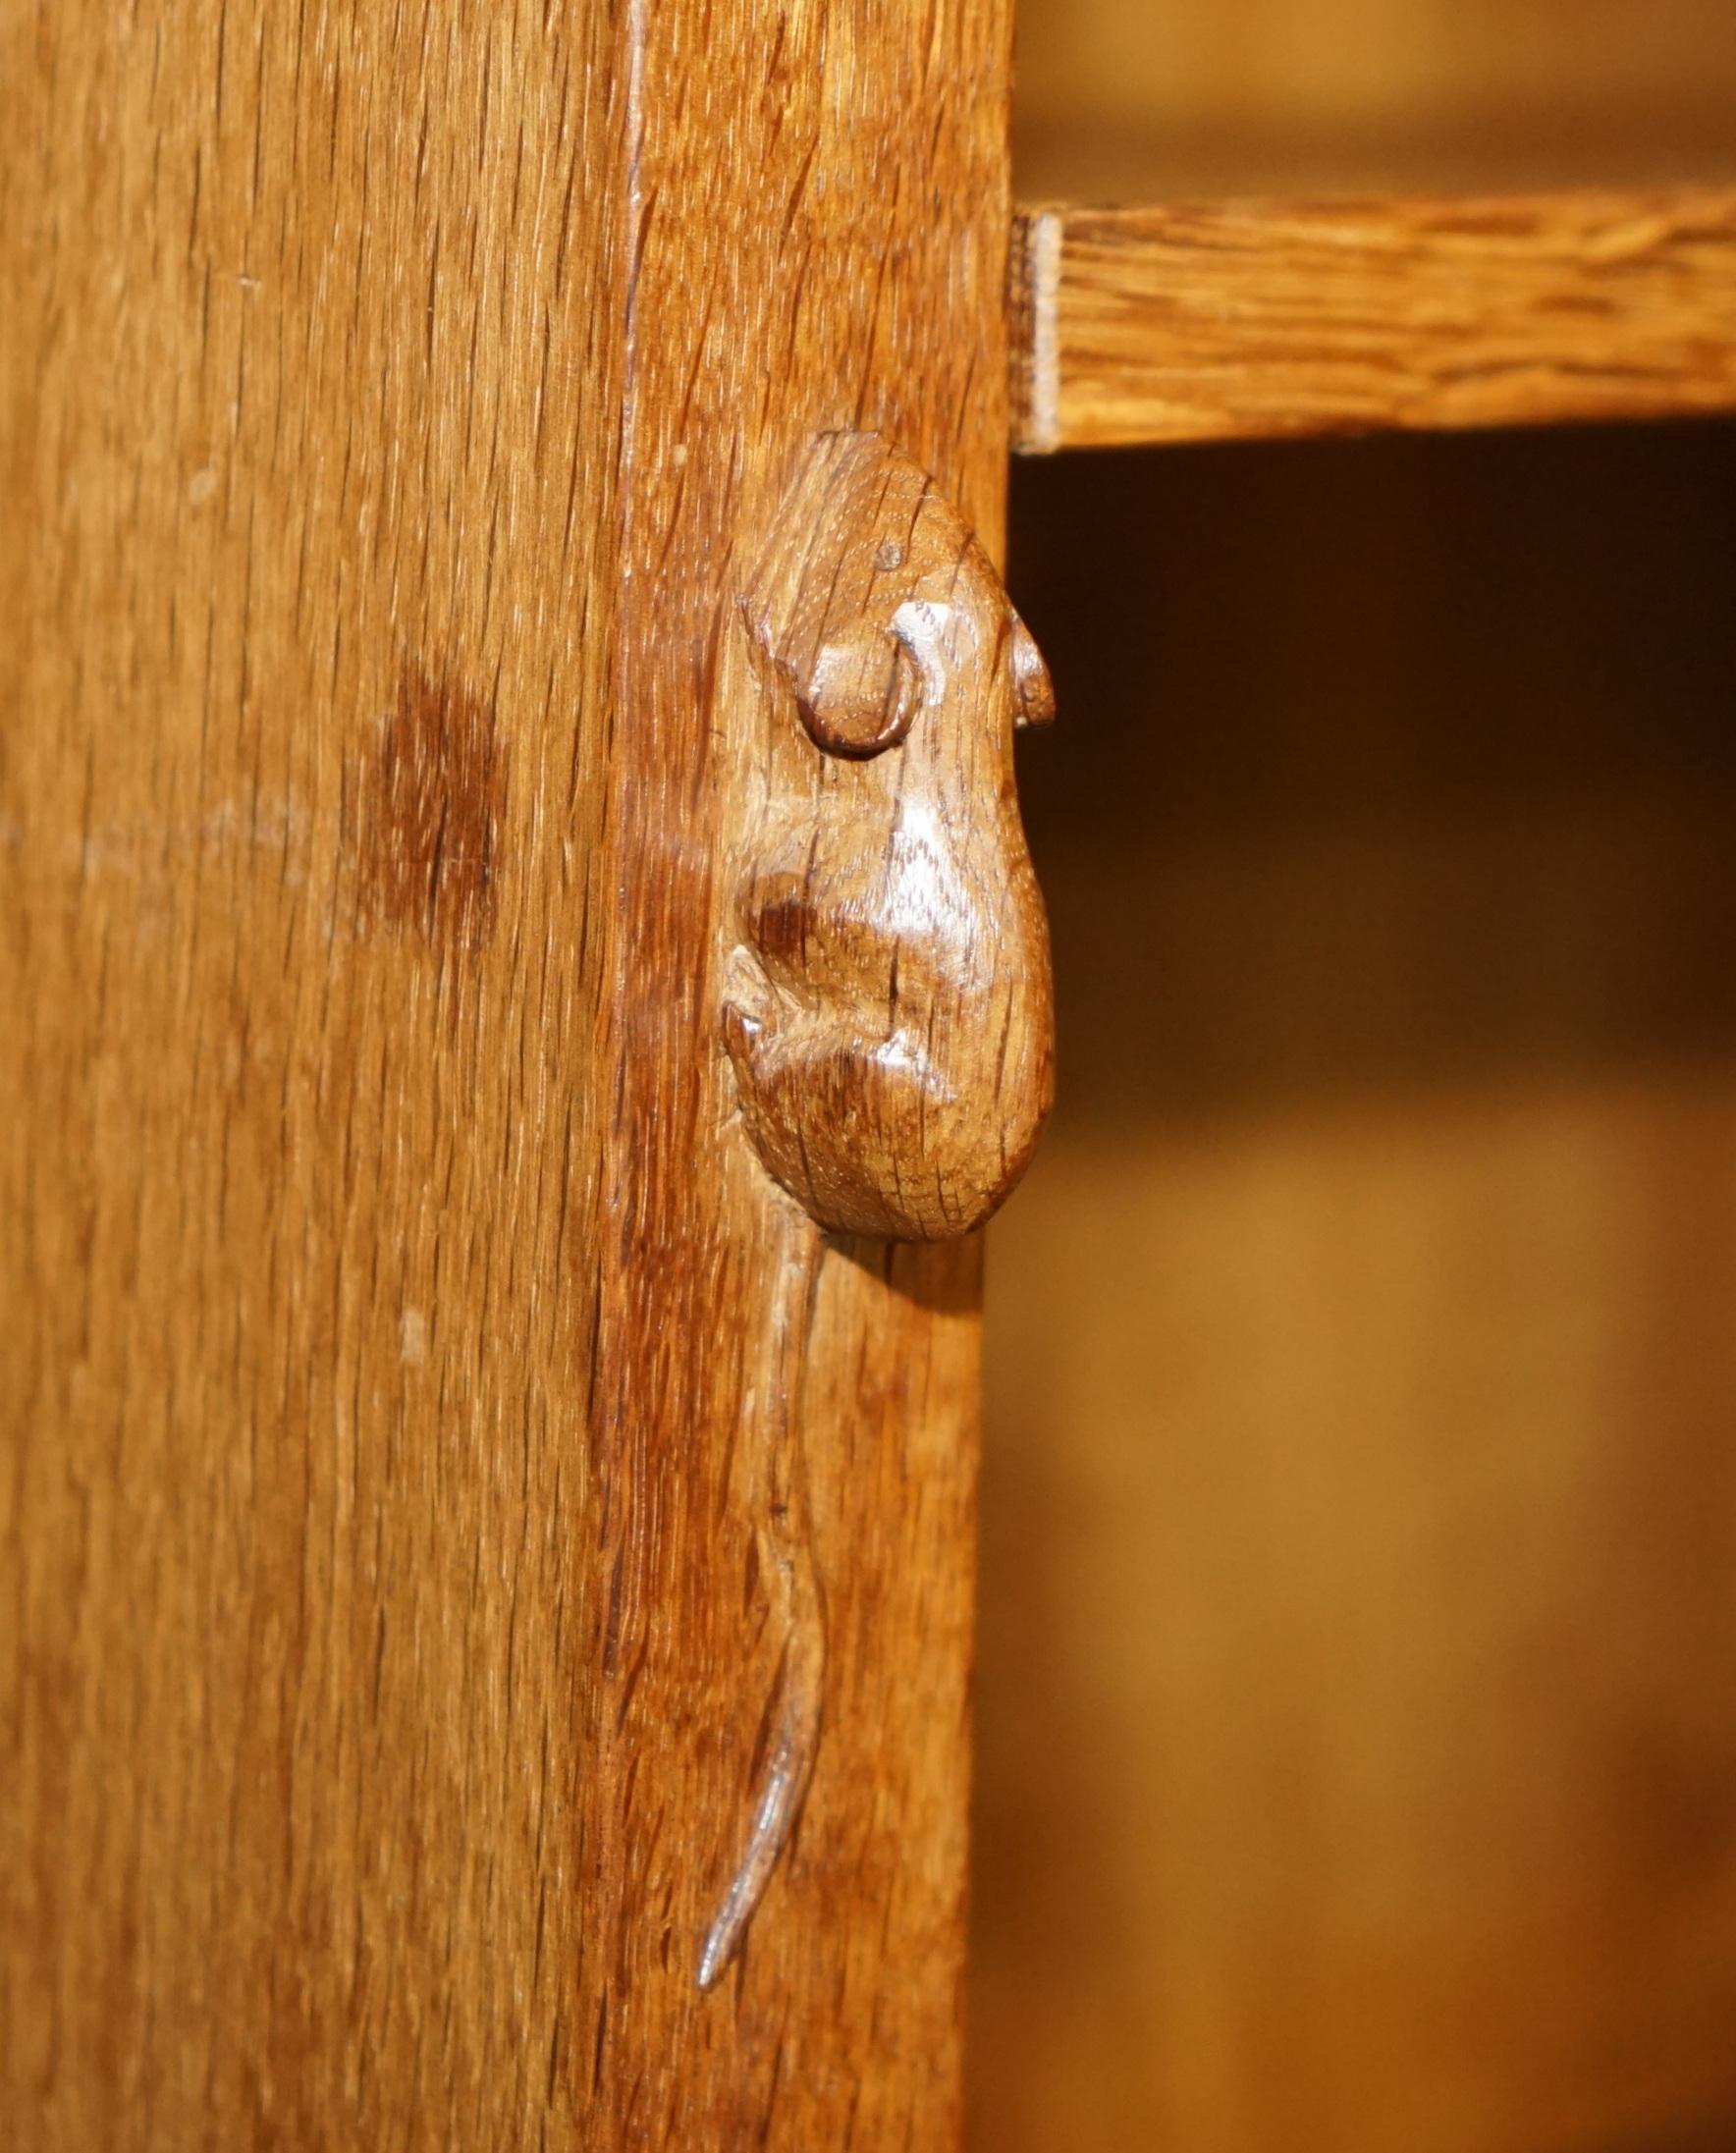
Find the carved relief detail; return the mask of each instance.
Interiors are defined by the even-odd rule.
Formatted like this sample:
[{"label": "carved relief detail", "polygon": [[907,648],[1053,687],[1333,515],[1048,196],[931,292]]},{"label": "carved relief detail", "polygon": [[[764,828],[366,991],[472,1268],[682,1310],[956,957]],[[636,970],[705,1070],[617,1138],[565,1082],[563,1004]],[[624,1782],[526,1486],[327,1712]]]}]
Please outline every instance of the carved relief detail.
[{"label": "carved relief detail", "polygon": [[1004,1197],[1029,1159],[1053,1095],[1053,1017],[1047,927],[1016,806],[1011,732],[1054,716],[1048,671],[983,549],[954,508],[916,464],[875,434],[836,433],[817,443],[740,601],[760,694],[763,754],[749,780],[724,975],[724,1028],[748,1134],[767,1168],[824,1228],[903,1240],[945,1239],[978,1226]]},{"label": "carved relief detail", "polygon": [[826,1658],[825,1602],[812,1547],[801,1398],[826,1237],[836,1232],[916,1242],[965,1234],[1006,1196],[1030,1157],[1054,1092],[1052,993],[1047,926],[1016,805],[1012,731],[1054,716],[1049,673],[979,541],[923,469],[876,434],[838,432],[815,443],[725,628],[718,686],[727,813],[720,1021],[745,1134],[782,1197],[743,1155],[747,1200],[767,1256],[768,1303],[753,1395],[760,1409],[743,1444],[763,1579],[784,1642],[780,1695],[763,1736],[763,1770],[743,1852],[701,1945],[696,1978],[709,1989],[732,1964],[801,1808],[820,1737]]}]

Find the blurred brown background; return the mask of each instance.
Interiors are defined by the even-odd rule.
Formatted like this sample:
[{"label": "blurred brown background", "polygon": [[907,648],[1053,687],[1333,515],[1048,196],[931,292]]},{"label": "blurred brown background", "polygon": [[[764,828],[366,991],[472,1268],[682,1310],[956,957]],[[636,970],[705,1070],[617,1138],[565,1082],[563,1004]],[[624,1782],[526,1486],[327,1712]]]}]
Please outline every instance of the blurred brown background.
[{"label": "blurred brown background", "polygon": [[[1693,2153],[1736,2146],[1736,427],[1701,426],[1068,458],[1015,471],[1011,583],[1056,671],[1062,723],[1021,753],[1025,807],[1056,928],[1063,1099],[1043,1157],[991,1239],[972,2072],[973,2144],[979,2153]],[[1736,172],[1736,14],[1725,0],[1025,0],[1021,92],[1027,169],[1053,184],[1095,100],[1161,181],[1129,195],[1284,184],[1367,183],[1366,164],[1440,154],[1454,184],[1507,185],[1516,150],[1596,181],[1600,137],[1617,163]]]},{"label": "blurred brown background", "polygon": [[1267,189],[1519,187],[1730,178],[1736,138],[1736,9],[1729,0],[1016,0],[1019,44],[1016,153],[1024,198],[1134,200]]}]

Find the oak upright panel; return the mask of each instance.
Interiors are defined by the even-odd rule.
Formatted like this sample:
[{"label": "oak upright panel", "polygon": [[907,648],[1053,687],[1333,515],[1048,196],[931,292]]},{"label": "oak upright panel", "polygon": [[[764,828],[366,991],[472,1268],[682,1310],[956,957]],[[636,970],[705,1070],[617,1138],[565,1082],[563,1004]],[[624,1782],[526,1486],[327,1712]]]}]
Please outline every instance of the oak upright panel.
[{"label": "oak upright panel", "polygon": [[711,693],[738,560],[819,432],[877,429],[922,464],[997,546],[1005,450],[1006,13],[1000,0],[949,0],[913,25],[892,0],[822,9],[437,6],[361,17],[211,4],[121,14],[79,5],[0,32],[16,114],[0,163],[8,524],[0,548],[5,1000],[12,1019],[1,1156],[6,1935],[0,1949],[0,2103],[31,2147],[258,2145],[947,2147],[955,2136],[977,1309],[973,1247],[894,1255],[870,1242],[826,1257],[804,1364],[816,1556],[831,1636],[827,1713],[806,1813],[734,1967],[702,1993],[695,1954],[740,1840],[783,1641],[754,1551],[759,1346],[777,1278],[733,1207],[713,986],[730,712]]}]

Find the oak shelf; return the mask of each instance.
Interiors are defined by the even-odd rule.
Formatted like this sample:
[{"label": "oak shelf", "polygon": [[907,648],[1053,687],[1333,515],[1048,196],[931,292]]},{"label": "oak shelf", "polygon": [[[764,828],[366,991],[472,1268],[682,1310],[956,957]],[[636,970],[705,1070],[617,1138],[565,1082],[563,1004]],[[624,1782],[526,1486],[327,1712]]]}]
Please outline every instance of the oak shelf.
[{"label": "oak shelf", "polygon": [[1014,431],[1024,451],[1705,414],[1736,409],[1736,186],[1680,185],[1509,194],[1236,201],[1164,207],[1032,206],[1015,234]]}]

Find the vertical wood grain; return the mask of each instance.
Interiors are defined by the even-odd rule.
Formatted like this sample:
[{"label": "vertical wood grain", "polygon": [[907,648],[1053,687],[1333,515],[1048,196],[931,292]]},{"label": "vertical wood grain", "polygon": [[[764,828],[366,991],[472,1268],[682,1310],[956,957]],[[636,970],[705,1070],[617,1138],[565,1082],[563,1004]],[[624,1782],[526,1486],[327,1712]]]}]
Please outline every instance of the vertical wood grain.
[{"label": "vertical wood grain", "polygon": [[610,1315],[597,1423],[607,1441],[600,1567],[611,1583],[593,1652],[610,1677],[594,1691],[589,1752],[603,1789],[595,1875],[619,1911],[597,1925],[615,1957],[587,1965],[582,2024],[603,2095],[648,2145],[725,2143],[766,2120],[774,2143],[816,2147],[948,2146],[956,2134],[978,1290],[975,1247],[897,1252],[867,1242],[829,1257],[819,1287],[803,1406],[829,1647],[819,1759],[795,1840],[755,1921],[745,1960],[709,1998],[692,1988],[692,1954],[738,1853],[783,1647],[756,1575],[752,1342],[718,1308],[771,1309],[787,1242],[731,1173],[743,1164],[715,1040],[717,982],[696,926],[716,918],[722,803],[710,778],[741,714],[718,705],[719,644],[744,583],[728,548],[765,532],[816,433],[851,426],[880,432],[934,474],[992,549],[999,549],[1004,485],[1007,16],[1000,0],[950,0],[915,25],[897,0],[776,13],[739,1],[652,15],[638,61],[631,226],[629,504],[615,726],[623,756],[616,1001],[605,1296]]},{"label": "vertical wood grain", "polygon": [[955,2122],[976,1306],[974,1257],[839,1257],[824,1277],[808,1384],[829,1435],[814,1467],[837,1692],[797,1854],[732,1982],[700,1998],[690,1953],[735,1834],[775,1658],[739,1472],[767,1253],[739,1239],[706,1104],[712,847],[710,656],[733,534],[772,501],[812,429],[878,424],[932,466],[993,542],[1004,456],[1005,13],[997,0],[949,0],[912,29],[890,0],[845,6],[273,12],[204,1],[179,10],[44,10],[0,31],[16,119],[0,157],[0,293],[5,310],[0,950],[13,1044],[0,1076],[4,1856],[0,2104],[29,2146],[949,2145]]}]

